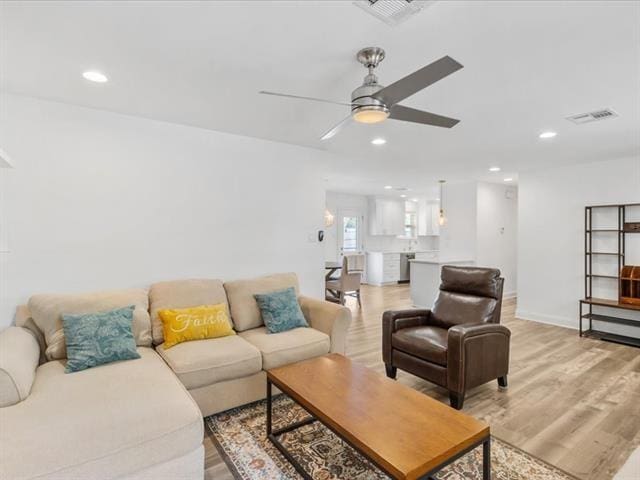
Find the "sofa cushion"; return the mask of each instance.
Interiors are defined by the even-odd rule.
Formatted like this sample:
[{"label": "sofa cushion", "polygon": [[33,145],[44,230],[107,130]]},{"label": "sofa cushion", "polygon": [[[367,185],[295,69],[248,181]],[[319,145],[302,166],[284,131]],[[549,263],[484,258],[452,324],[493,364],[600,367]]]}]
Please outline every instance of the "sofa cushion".
[{"label": "sofa cushion", "polygon": [[392,335],[392,346],[396,349],[423,359],[443,366],[447,366],[448,331],[443,328],[428,326],[414,327],[404,328],[397,331]]},{"label": "sofa cushion", "polygon": [[186,388],[191,389],[202,387],[226,380],[240,378],[259,372],[262,367],[262,361],[260,353],[257,348],[237,335],[225,337],[192,341],[179,344],[167,349],[162,344],[156,349],[172,369]]},{"label": "sofa cushion", "polygon": [[132,329],[137,346],[151,346],[151,328],[148,310],[148,295],[145,289],[129,289],[124,290],[79,294],[42,294],[32,296],[28,303],[29,310],[35,323],[44,335],[46,343],[45,357],[50,360],[66,358],[65,341],[62,322],[62,314],[83,314],[103,312],[132,305],[135,306]]},{"label": "sofa cushion", "polygon": [[261,352],[263,368],[265,370],[330,353],[330,337],[316,329],[302,327],[279,333],[269,333],[265,327],[243,331],[239,335],[256,347]]},{"label": "sofa cushion", "polygon": [[158,345],[163,342],[163,325],[157,311],[164,309],[174,309],[216,304],[222,303],[228,307],[227,298],[222,281],[214,279],[189,279],[182,280],[159,282],[152,285],[149,290],[149,306],[154,344]]},{"label": "sofa cushion", "polygon": [[68,375],[64,373],[65,361],[53,361],[40,366],[29,397],[21,403],[0,409],[0,479],[110,479],[117,478],[178,457],[199,448],[203,440],[203,422],[200,411],[186,390],[159,355],[150,348],[139,348],[140,359],[105,365]]},{"label": "sofa cushion", "polygon": [[224,288],[227,294],[232,320],[237,331],[243,331],[259,327],[264,324],[259,308],[254,295],[272,292],[290,287],[295,289],[296,294],[298,294],[298,281],[295,273],[284,273],[260,277],[252,279],[232,281],[224,283]]}]

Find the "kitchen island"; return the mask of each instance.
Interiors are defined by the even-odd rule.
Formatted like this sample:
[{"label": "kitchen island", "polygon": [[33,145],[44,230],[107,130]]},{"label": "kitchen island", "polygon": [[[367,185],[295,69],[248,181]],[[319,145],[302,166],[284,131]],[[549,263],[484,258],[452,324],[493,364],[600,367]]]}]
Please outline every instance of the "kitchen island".
[{"label": "kitchen island", "polygon": [[412,302],[415,307],[431,309],[439,291],[440,281],[440,273],[443,265],[471,266],[475,264],[475,260],[465,259],[442,260],[437,257],[432,259],[420,259],[410,260],[411,265],[410,270],[410,289]]},{"label": "kitchen island", "polygon": [[409,281],[408,269],[408,264],[405,256],[414,256],[417,258],[437,258],[438,250],[419,250],[402,250],[366,251],[367,258],[366,263],[366,283],[373,285],[380,286],[391,284],[396,284],[399,282]]}]

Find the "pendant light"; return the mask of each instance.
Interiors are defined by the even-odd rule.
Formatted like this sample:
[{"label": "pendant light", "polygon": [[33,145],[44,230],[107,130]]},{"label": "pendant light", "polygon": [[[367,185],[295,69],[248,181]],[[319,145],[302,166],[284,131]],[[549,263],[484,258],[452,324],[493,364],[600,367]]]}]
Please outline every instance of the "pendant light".
[{"label": "pendant light", "polygon": [[440,188],[440,207],[439,212],[438,223],[440,226],[444,226],[446,224],[447,220],[444,214],[443,203],[443,184],[447,181],[443,180],[439,180]]}]

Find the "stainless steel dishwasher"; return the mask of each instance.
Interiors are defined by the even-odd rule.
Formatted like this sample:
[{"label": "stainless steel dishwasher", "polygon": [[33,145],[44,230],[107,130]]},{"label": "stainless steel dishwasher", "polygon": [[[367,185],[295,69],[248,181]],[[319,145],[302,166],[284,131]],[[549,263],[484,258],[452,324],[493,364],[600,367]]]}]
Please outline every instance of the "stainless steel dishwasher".
[{"label": "stainless steel dishwasher", "polygon": [[400,276],[399,283],[408,283],[410,280],[410,264],[409,260],[415,259],[415,253],[400,253]]}]

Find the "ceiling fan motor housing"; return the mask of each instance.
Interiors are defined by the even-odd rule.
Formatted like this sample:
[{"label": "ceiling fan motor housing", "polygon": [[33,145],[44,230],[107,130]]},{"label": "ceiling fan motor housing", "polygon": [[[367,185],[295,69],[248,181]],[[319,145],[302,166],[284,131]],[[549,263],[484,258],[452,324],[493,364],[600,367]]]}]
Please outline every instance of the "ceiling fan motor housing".
[{"label": "ceiling fan motor housing", "polygon": [[382,85],[375,83],[365,84],[356,88],[351,95],[351,99],[353,104],[352,109],[352,114],[361,111],[379,111],[387,113],[390,112],[388,108],[384,103],[384,102],[372,96],[384,87]]},{"label": "ceiling fan motor housing", "polygon": [[369,69],[369,73],[365,76],[363,84],[355,89],[351,94],[352,108],[352,114],[356,120],[366,123],[373,123],[384,120],[389,115],[389,109],[382,100],[372,96],[385,87],[379,84],[376,75],[372,72],[384,58],[385,54],[384,50],[378,47],[368,47],[359,51],[356,56],[359,62]]}]

